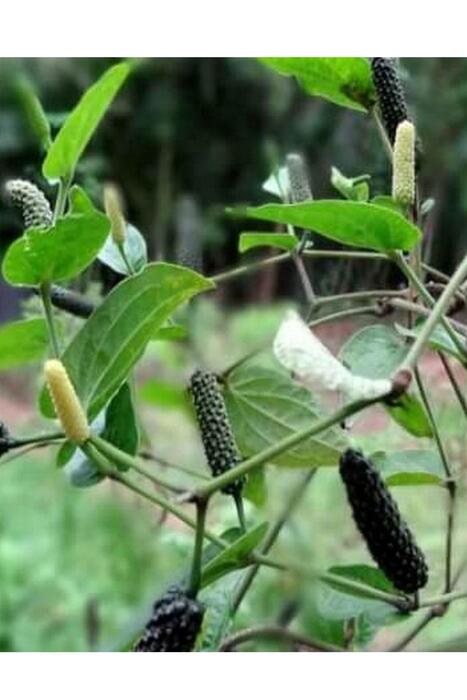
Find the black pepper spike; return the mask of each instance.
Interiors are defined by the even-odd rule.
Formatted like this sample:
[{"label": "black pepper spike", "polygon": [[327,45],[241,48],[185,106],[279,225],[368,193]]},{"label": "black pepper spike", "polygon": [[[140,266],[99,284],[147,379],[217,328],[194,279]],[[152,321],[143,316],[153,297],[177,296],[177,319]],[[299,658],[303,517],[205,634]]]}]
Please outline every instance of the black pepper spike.
[{"label": "black pepper spike", "polygon": [[428,578],[428,569],[424,555],[416,543],[413,535],[402,518],[397,505],[385,483],[374,466],[360,451],[349,449],[340,457],[340,473],[345,485],[356,525],[361,533],[374,560],[397,589],[406,593],[414,593],[426,585]]},{"label": "black pepper spike", "polygon": [[181,589],[177,586],[171,586],[160,599],[155,602],[152,615],[146,626],[142,635],[135,645],[133,651],[138,652],[191,652],[195,645],[196,639],[201,629],[204,613],[204,606],[199,602],[191,598]]},{"label": "black pepper spike", "polygon": [[394,144],[397,127],[402,121],[409,120],[408,112],[403,88],[394,59],[388,58],[372,58],[371,63],[372,75],[377,95],[379,108],[385,129],[391,144]]},{"label": "black pepper spike", "polygon": [[[211,372],[198,370],[191,377],[189,389],[193,402],[207,461],[214,477],[224,473],[242,461],[229,421],[223,397],[215,374]],[[222,489],[225,494],[234,495],[240,493],[245,479],[240,479]]]},{"label": "black pepper spike", "polygon": [[13,205],[21,211],[26,229],[33,227],[48,227],[52,225],[53,216],[50,205],[43,192],[36,185],[26,180],[17,179],[6,182],[5,189]]}]

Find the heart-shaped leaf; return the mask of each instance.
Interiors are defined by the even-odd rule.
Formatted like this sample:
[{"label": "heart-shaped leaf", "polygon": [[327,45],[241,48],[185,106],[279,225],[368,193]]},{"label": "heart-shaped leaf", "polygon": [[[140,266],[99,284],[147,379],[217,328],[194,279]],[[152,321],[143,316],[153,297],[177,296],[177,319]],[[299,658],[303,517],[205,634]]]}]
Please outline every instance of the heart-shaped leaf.
[{"label": "heart-shaped leaf", "polygon": [[[251,456],[322,418],[321,409],[308,390],[295,384],[288,373],[270,353],[263,353],[244,362],[231,371],[227,377],[224,395],[228,412],[241,453],[246,457]],[[344,432],[338,428],[334,427],[321,434],[303,441],[293,448],[275,457],[272,464],[284,467],[308,467],[337,466],[342,451],[347,446]]]}]

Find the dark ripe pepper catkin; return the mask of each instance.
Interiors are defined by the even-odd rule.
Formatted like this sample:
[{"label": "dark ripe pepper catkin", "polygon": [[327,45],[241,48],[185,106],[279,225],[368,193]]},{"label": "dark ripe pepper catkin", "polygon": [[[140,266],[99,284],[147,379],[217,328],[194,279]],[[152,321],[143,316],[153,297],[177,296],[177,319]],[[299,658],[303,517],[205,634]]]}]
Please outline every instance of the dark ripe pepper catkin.
[{"label": "dark ripe pepper catkin", "polygon": [[[198,370],[191,377],[189,389],[193,402],[207,461],[214,477],[219,476],[241,462],[241,457],[231,428],[222,394],[216,375],[211,372]],[[240,479],[222,489],[224,493],[234,495],[240,491],[245,479]]]},{"label": "dark ripe pepper catkin", "polygon": [[203,621],[204,607],[200,602],[188,597],[184,591],[177,586],[172,586],[160,599],[155,602],[152,615],[141,637],[132,649],[136,652],[189,652],[193,649]]},{"label": "dark ripe pepper catkin", "polygon": [[378,101],[379,108],[385,129],[391,144],[394,144],[397,127],[401,122],[409,119],[407,107],[404,92],[394,59],[388,58],[372,58],[371,63],[372,75]]},{"label": "dark ripe pepper catkin", "polygon": [[6,182],[5,189],[13,205],[20,209],[24,222],[25,228],[36,227],[46,227],[51,226],[53,217],[50,205],[43,192],[35,185],[26,180],[17,179]]},{"label": "dark ripe pepper catkin", "polygon": [[424,557],[407,525],[402,518],[397,505],[385,483],[371,462],[360,451],[349,449],[342,456],[340,462],[340,473],[346,487],[348,497],[356,524],[362,535],[374,560],[397,589],[406,593],[413,593],[426,585],[428,578],[428,568]]}]

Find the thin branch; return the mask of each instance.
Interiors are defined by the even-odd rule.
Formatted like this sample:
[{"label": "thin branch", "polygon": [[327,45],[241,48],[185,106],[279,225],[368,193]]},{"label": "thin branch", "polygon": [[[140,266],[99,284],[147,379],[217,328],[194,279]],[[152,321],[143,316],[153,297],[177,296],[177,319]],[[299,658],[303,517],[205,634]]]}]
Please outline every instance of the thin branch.
[{"label": "thin branch", "polygon": [[284,627],[277,625],[270,624],[242,630],[224,639],[218,650],[220,652],[231,652],[237,647],[252,640],[259,639],[277,640],[287,642],[290,644],[304,646],[313,651],[328,652],[339,652],[343,651],[339,647],[321,642],[301,634],[291,631]]}]

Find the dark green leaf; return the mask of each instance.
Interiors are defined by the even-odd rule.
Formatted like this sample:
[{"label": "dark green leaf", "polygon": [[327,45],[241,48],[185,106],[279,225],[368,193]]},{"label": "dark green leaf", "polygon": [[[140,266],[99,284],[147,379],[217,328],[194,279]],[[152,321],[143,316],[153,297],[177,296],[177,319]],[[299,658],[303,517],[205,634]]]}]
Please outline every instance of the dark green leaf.
[{"label": "dark green leaf", "polygon": [[211,560],[203,569],[201,586],[205,587],[211,584],[218,579],[236,570],[247,566],[249,562],[248,557],[263,538],[268,528],[268,523],[262,523],[253,529],[242,535],[232,544]]},{"label": "dark green leaf", "polygon": [[288,251],[292,250],[298,245],[299,241],[294,235],[288,234],[272,233],[250,232],[245,232],[240,234],[239,245],[239,252],[244,253],[251,249],[259,247],[276,247]]},{"label": "dark green leaf", "polygon": [[410,449],[391,452],[379,451],[373,454],[371,458],[389,486],[418,485],[427,484],[444,485],[445,475],[442,463],[438,453],[432,450]]},{"label": "dark green leaf", "polygon": [[43,164],[43,175],[52,181],[62,177],[67,178],[71,176],[80,157],[105,113],[130,71],[130,64],[125,61],[112,67],[103,74],[99,80],[86,91],[75,108],[68,117],[50,147],[46,158]]},{"label": "dark green leaf", "polygon": [[[339,355],[340,359],[354,374],[374,379],[389,378],[401,364],[409,350],[394,329],[381,325],[372,325],[357,331],[342,347]],[[422,406],[416,397],[407,393],[394,402],[383,404],[394,420],[410,433],[418,437],[431,437],[432,433],[429,421]]]},{"label": "dark green leaf", "polygon": [[368,60],[364,58],[352,57],[300,57],[284,58],[260,58],[261,61],[283,75],[295,77],[306,92],[311,95],[319,96],[339,105],[365,112],[375,102],[375,96],[370,67]]},{"label": "dark green leaf", "polygon": [[[126,230],[126,235],[123,248],[131,267],[134,272],[139,272],[147,262],[147,250],[146,241],[137,228],[127,223]],[[110,233],[97,257],[103,263],[119,274],[127,276],[129,274],[128,269],[118,247],[115,243]]]},{"label": "dark green leaf", "polygon": [[[91,419],[99,413],[125,380],[132,368],[141,356],[148,342],[160,326],[166,322],[175,309],[196,294],[213,287],[211,282],[189,269],[164,263],[156,263],[146,266],[142,272],[124,281],[115,287],[81,328],[64,353],[62,359],[79,396]],[[45,416],[52,417],[54,413],[47,391],[42,393],[41,408]]]},{"label": "dark green leaf", "polygon": [[390,209],[369,203],[337,200],[316,200],[295,204],[267,204],[257,207],[238,208],[229,211],[235,215],[296,226],[305,229],[315,231],[328,238],[350,246],[368,248],[378,251],[386,251],[398,249],[410,250],[420,238],[420,231],[410,222],[398,213]]},{"label": "dark green leaf", "polygon": [[42,318],[29,319],[13,322],[0,327],[0,371],[6,370],[40,360],[46,355],[49,342],[46,323]]},{"label": "dark green leaf", "polygon": [[[310,425],[322,417],[320,408],[308,390],[295,384],[288,373],[275,359],[270,353],[263,353],[244,362],[229,373],[226,381],[225,398],[228,412],[241,453],[246,457],[252,456],[293,433]],[[272,463],[284,467],[304,467],[308,468],[337,465],[341,452],[346,446],[345,433],[335,427],[321,434],[303,441],[293,448],[277,456]]]},{"label": "dark green leaf", "polygon": [[17,286],[36,286],[43,283],[65,281],[78,275],[94,260],[108,233],[110,224],[106,216],[94,209],[84,193],[77,187],[71,194],[72,212],[57,220],[56,224],[46,229],[29,229],[8,248],[2,266],[3,275],[10,284]]}]

